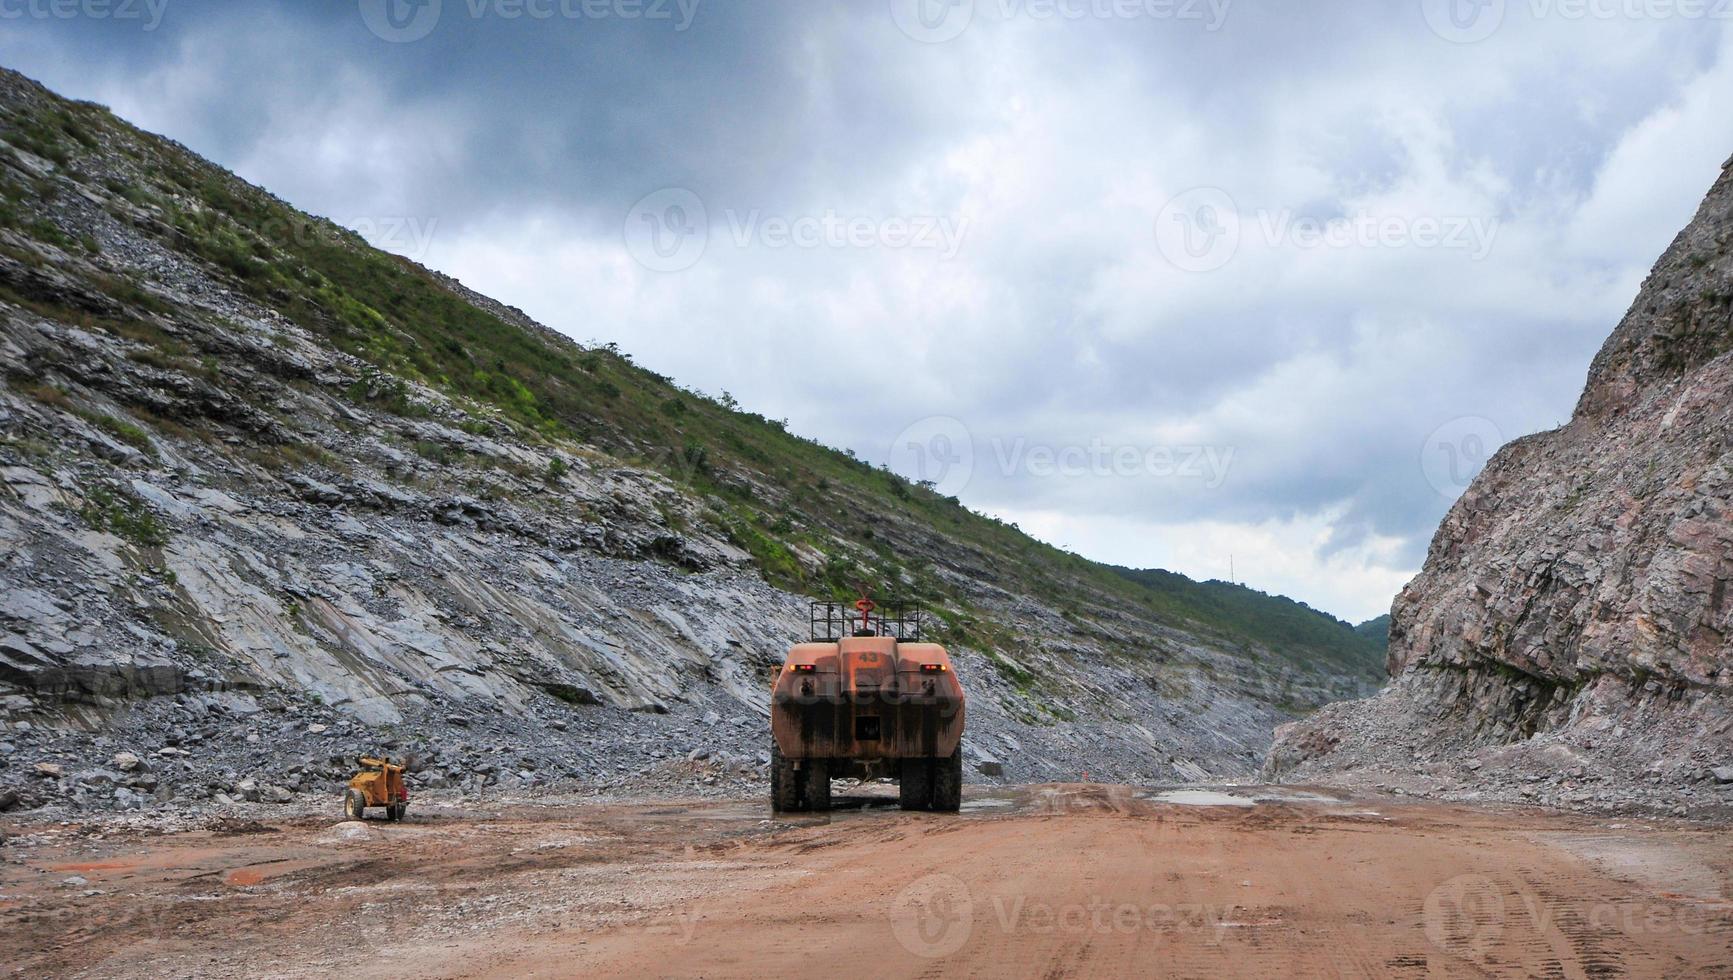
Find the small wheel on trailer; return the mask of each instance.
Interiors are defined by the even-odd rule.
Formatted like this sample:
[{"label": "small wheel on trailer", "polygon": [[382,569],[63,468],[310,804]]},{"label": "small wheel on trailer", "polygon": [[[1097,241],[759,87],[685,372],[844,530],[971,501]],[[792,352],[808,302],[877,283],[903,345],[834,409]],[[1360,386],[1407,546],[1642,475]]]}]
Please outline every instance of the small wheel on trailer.
[{"label": "small wheel on trailer", "polygon": [[352,787],[345,790],[344,797],[344,813],[346,818],[350,820],[365,820],[365,798],[361,791]]},{"label": "small wheel on trailer", "polygon": [[388,821],[397,822],[403,819],[406,812],[406,803],[399,803],[389,805],[387,812]]}]

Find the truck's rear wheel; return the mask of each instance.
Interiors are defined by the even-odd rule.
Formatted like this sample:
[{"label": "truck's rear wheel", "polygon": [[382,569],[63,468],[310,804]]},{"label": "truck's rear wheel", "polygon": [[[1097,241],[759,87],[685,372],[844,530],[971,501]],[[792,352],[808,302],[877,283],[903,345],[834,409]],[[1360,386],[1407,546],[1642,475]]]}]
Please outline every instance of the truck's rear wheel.
[{"label": "truck's rear wheel", "polygon": [[773,812],[797,812],[801,809],[800,802],[800,774],[795,769],[792,761],[784,757],[773,741],[771,765],[771,800]]},{"label": "truck's rear wheel", "polygon": [[959,812],[962,798],[962,753],[960,744],[958,750],[949,758],[933,760],[930,764],[932,776],[931,797],[931,808],[937,812]]},{"label": "truck's rear wheel", "polygon": [[831,786],[829,776],[829,767],[827,761],[808,759],[801,769],[804,809],[812,811],[826,811],[830,808],[831,798]]},{"label": "truck's rear wheel", "polygon": [[905,810],[923,810],[928,808],[930,801],[932,781],[931,775],[932,767],[927,759],[910,758],[901,761],[899,777],[899,806]]}]

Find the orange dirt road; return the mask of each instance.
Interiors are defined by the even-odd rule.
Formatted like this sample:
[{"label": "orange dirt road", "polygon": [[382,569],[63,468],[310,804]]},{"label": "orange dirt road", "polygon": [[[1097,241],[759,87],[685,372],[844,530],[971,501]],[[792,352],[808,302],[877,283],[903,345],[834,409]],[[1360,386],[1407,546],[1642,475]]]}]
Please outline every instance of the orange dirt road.
[{"label": "orange dirt road", "polygon": [[1733,831],[1672,823],[1345,797],[1327,790],[1158,791],[1094,785],[1029,787],[970,797],[962,815],[904,814],[881,800],[858,800],[831,815],[770,819],[760,803],[554,805],[553,801],[491,802],[482,810],[423,804],[405,824],[339,824],[327,815],[163,836],[79,833],[77,828],[11,826],[0,869],[0,974],[114,976],[574,977],[1193,976],[1733,976]]}]

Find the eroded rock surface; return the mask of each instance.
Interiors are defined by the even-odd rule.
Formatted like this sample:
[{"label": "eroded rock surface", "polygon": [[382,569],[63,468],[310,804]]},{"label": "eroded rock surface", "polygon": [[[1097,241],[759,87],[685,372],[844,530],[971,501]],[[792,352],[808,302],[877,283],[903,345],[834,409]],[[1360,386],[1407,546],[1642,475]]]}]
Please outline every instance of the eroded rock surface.
[{"label": "eroded rock surface", "polygon": [[1449,513],[1434,539],[1426,565],[1394,604],[1390,651],[1391,687],[1372,700],[1336,705],[1281,732],[1266,771],[1296,780],[1357,773],[1437,791],[1486,787],[1526,798],[1570,802],[1596,785],[1624,787],[1629,796],[1676,796],[1683,807],[1715,799],[1713,769],[1733,761],[1733,420],[1733,169],[1725,168],[1695,217],[1656,264],[1631,309],[1597,356],[1573,419],[1561,429],[1520,439],[1502,450]]},{"label": "eroded rock surface", "polygon": [[[392,751],[423,762],[411,782],[464,788],[671,779],[698,791],[756,777],[767,758],[767,674],[809,626],[804,598],[771,585],[766,568],[817,583],[872,569],[900,588],[937,590],[970,691],[970,778],[1175,780],[1240,775],[1257,766],[1274,725],[1362,680],[1156,615],[1130,589],[1094,596],[1072,564],[950,502],[942,526],[903,507],[859,515],[864,484],[910,497],[911,486],[831,453],[857,484],[747,466],[753,444],[662,444],[608,420],[604,405],[633,396],[605,379],[650,378],[616,350],[582,348],[511,309],[411,264],[383,260],[354,235],[301,214],[174,145],[0,70],[0,687],[0,787],[13,807],[58,804],[125,807],[335,791],[361,752]],[[567,364],[565,377],[588,386],[559,420],[508,408],[531,394],[501,381],[506,347]],[[357,275],[350,264],[403,286],[371,297],[396,318],[359,302],[332,278]],[[711,409],[695,395],[655,378],[656,420]],[[442,341],[413,333],[418,319],[440,314],[456,324]],[[968,544],[950,534],[966,520],[987,530]],[[1024,564],[1043,588],[1004,585]],[[652,463],[672,455],[703,480]],[[821,500],[799,512],[786,505],[798,491]],[[120,752],[142,761],[130,770],[110,765]],[[483,377],[508,405],[480,398]]]}]

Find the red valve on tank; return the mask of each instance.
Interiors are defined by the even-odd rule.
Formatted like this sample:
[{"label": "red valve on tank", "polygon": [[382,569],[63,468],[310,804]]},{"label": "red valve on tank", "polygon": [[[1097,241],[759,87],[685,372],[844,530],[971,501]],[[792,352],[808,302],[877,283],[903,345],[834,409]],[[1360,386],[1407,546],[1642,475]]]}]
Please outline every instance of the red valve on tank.
[{"label": "red valve on tank", "polygon": [[864,596],[855,602],[854,607],[861,613],[861,622],[860,631],[862,635],[866,635],[870,629],[870,620],[871,614],[876,608],[876,603]]}]

